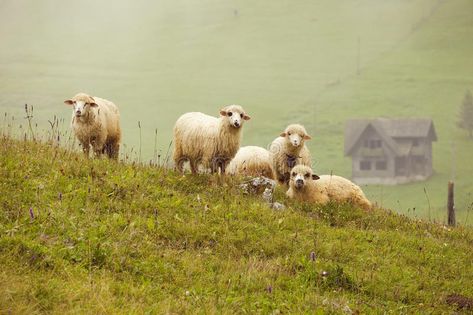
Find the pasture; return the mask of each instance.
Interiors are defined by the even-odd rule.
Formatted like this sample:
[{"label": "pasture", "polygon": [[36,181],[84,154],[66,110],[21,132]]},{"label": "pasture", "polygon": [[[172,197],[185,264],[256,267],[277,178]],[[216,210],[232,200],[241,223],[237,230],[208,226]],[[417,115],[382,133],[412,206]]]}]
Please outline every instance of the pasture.
[{"label": "pasture", "polygon": [[350,176],[350,160],[343,156],[343,128],[345,119],[357,117],[395,117],[416,116],[433,118],[440,139],[434,146],[434,176],[426,182],[391,187],[377,186],[364,187],[368,197],[382,206],[405,214],[444,222],[447,180],[454,179],[456,183],[456,198],[459,223],[471,224],[473,197],[472,163],[473,143],[455,124],[460,104],[467,89],[473,89],[473,44],[472,3],[468,0],[445,1],[423,0],[380,1],[376,0],[342,1],[283,1],[271,2],[206,0],[197,2],[189,0],[176,1],[166,0],[153,3],[141,1],[114,1],[113,5],[94,1],[0,1],[0,111],[7,113],[0,122],[4,131],[15,117],[12,130],[20,134],[19,124],[25,129],[24,104],[34,105],[34,118],[39,133],[46,132],[54,114],[62,120],[61,128],[67,129],[71,110],[61,102],[80,91],[111,99],[121,108],[126,153],[145,162],[153,158],[156,132],[159,154],[165,155],[171,139],[172,126],[178,116],[187,111],[199,111],[217,115],[219,108],[230,103],[240,103],[253,118],[244,129],[244,144],[267,146],[289,122],[304,123],[314,139],[307,143],[314,155],[316,172]]}]

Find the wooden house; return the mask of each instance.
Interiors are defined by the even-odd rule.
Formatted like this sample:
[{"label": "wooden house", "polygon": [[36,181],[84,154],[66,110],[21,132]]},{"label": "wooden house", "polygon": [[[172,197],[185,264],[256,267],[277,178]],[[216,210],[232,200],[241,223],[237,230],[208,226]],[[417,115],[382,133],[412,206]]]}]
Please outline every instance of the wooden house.
[{"label": "wooden house", "polygon": [[410,118],[390,119],[378,118],[376,119],[359,119],[347,121],[345,131],[345,155],[352,157],[352,179],[359,184],[397,184],[424,180],[433,174],[432,161],[432,142],[438,140],[432,119]]}]

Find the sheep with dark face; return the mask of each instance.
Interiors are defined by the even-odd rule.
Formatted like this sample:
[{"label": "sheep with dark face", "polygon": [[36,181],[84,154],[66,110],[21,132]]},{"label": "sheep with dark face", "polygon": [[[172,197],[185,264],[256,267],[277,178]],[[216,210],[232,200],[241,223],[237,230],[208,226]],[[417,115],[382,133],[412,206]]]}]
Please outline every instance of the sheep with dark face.
[{"label": "sheep with dark face", "polygon": [[363,209],[368,210],[372,208],[371,202],[367,199],[360,187],[347,179],[334,175],[315,175],[310,167],[302,165],[296,165],[291,171],[289,189],[286,194],[289,197],[301,201],[319,204],[325,204],[331,201],[342,203],[350,203]]},{"label": "sheep with dark face", "polygon": [[287,126],[284,132],[282,132],[280,136],[273,141],[270,147],[270,151],[273,155],[273,164],[277,179],[282,184],[288,184],[290,177],[290,170],[295,166],[300,164],[304,165],[311,166],[311,159],[310,152],[304,142],[311,139],[306,130],[301,124],[292,124]]},{"label": "sheep with dark face", "polygon": [[120,119],[120,115],[117,106],[110,101],[97,97],[93,97],[84,93],[79,93],[72,98],[64,101],[64,103],[73,107],[71,127],[75,135],[79,141],[86,156],[89,156],[91,146],[96,156],[100,156],[105,153],[109,158],[118,159],[119,148],[121,136]]},{"label": "sheep with dark face", "polygon": [[183,172],[183,166],[185,161],[189,161],[192,173],[197,173],[200,165],[214,173],[220,170],[223,175],[228,164],[233,158],[240,147],[242,132],[242,128],[245,121],[250,119],[241,106],[237,105],[230,105],[221,109],[219,118],[214,117],[198,112],[192,112],[184,114],[178,118],[174,127],[174,151],[173,158],[176,168],[179,172]]}]

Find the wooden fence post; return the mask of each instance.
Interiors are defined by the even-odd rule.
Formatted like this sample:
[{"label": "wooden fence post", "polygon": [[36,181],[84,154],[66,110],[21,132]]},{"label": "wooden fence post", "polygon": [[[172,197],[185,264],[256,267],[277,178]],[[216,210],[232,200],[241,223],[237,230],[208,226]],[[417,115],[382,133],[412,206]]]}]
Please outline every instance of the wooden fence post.
[{"label": "wooden fence post", "polygon": [[449,181],[448,184],[448,199],[447,203],[448,217],[448,225],[451,226],[455,226],[456,224],[455,212],[454,201],[454,185],[453,181]]}]

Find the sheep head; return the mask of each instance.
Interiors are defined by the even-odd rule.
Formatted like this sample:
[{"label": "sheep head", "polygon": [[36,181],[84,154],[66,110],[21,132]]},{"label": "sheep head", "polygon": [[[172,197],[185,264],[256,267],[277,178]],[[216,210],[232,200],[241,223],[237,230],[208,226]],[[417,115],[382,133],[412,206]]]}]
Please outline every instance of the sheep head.
[{"label": "sheep head", "polygon": [[230,105],[225,107],[220,110],[220,115],[223,117],[227,119],[228,124],[237,129],[241,128],[245,120],[249,120],[252,118],[251,117],[247,115],[241,106],[237,105]]},{"label": "sheep head", "polygon": [[294,147],[302,147],[305,141],[311,139],[307,132],[303,126],[299,124],[292,124],[288,126],[287,126],[284,132],[280,134],[280,136],[286,138],[287,144],[291,145]]},{"label": "sheep head", "polygon": [[303,165],[297,165],[291,170],[290,179],[290,186],[297,190],[302,190],[309,182],[309,181],[321,179],[318,175],[314,174],[311,168],[307,166]]},{"label": "sheep head", "polygon": [[88,95],[84,93],[78,93],[71,99],[65,100],[64,102],[65,104],[73,106],[73,111],[75,116],[79,118],[85,116],[89,112],[90,108],[97,107],[99,107],[98,106],[93,97]]}]

